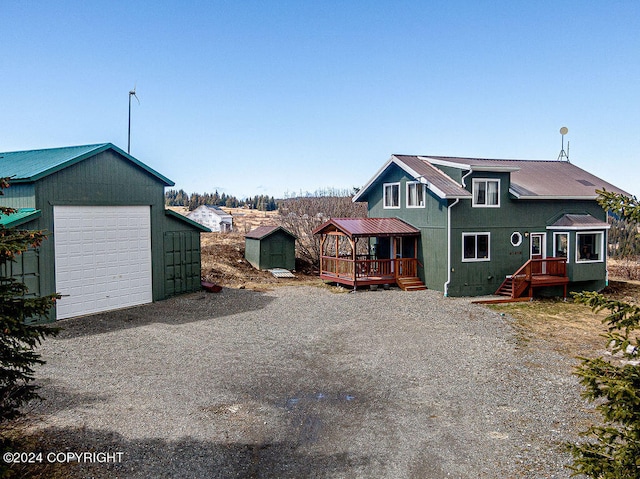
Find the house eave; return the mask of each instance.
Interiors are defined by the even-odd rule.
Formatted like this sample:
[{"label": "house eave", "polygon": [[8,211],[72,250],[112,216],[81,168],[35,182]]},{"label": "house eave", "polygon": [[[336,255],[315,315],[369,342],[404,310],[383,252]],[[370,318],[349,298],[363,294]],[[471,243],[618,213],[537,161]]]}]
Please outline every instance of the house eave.
[{"label": "house eave", "polygon": [[547,226],[546,228],[547,230],[556,231],[595,231],[608,230],[612,227],[609,225],[583,225],[581,226]]},{"label": "house eave", "polygon": [[552,195],[527,195],[519,194],[510,187],[509,193],[519,200],[579,200],[583,201],[585,200],[594,201],[598,198],[596,195],[580,196],[574,196]]},{"label": "house eave", "polygon": [[472,170],[475,172],[515,172],[520,170],[519,167],[496,165],[491,165],[463,164],[434,158],[426,156],[417,156],[421,159],[429,162],[435,165],[456,168],[462,170]]},{"label": "house eave", "polygon": [[376,173],[359,191],[352,199],[352,202],[357,202],[361,201],[361,197],[365,195],[370,188],[389,167],[394,164],[421,183],[426,185],[428,189],[442,199],[448,199],[463,198],[463,196],[452,195],[448,195],[434,185],[413,169],[400,160],[393,154],[390,158]]}]

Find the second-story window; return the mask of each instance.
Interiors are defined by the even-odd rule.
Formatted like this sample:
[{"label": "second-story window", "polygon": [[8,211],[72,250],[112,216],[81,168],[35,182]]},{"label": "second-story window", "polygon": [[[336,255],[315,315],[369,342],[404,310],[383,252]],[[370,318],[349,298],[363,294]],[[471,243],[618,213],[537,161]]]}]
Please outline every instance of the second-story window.
[{"label": "second-story window", "polygon": [[473,207],[499,207],[500,205],[499,199],[500,183],[500,179],[473,179]]},{"label": "second-story window", "polygon": [[400,208],[400,183],[386,183],[383,190],[384,196],[383,200],[384,208]]},{"label": "second-story window", "polygon": [[425,206],[425,185],[421,183],[417,182],[407,182],[407,208],[419,208]]}]

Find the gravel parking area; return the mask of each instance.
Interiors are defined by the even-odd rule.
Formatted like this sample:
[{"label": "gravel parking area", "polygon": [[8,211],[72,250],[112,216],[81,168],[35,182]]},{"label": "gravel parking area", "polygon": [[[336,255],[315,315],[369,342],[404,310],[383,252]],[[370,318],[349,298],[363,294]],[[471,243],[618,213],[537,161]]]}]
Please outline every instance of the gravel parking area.
[{"label": "gravel parking area", "polygon": [[162,478],[313,478],[570,478],[569,458],[561,443],[575,438],[590,414],[571,371],[573,361],[560,355],[542,341],[522,341],[507,317],[465,299],[444,298],[436,291],[404,292],[397,289],[338,294],[319,287],[285,287],[266,292],[226,289],[221,294],[197,293],[131,309],[61,322],[64,330],[59,337],[46,340],[40,350],[48,363],[37,371],[45,400],[31,411],[33,432],[47,437],[49,449],[65,451],[123,452],[121,463],[64,464],[65,473],[79,477]]}]

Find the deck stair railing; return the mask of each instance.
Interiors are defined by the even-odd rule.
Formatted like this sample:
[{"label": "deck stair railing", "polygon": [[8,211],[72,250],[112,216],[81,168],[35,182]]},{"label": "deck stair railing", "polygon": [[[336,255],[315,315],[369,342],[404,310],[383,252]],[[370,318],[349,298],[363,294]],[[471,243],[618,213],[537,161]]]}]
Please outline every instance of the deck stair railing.
[{"label": "deck stair railing", "polygon": [[528,289],[530,298],[532,295],[532,290],[533,286],[550,286],[560,284],[566,284],[568,281],[566,267],[566,258],[552,258],[530,259],[513,274],[507,277],[498,289],[495,294],[505,296],[509,296],[513,299],[520,298]]}]

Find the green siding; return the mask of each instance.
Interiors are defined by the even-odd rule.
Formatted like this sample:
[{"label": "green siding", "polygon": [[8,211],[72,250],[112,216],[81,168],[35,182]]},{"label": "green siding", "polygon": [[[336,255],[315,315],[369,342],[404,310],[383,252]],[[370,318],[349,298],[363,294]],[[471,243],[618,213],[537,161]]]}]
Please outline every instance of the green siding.
[{"label": "green siding", "polygon": [[0,196],[0,205],[16,209],[21,208],[35,208],[36,201],[35,198],[35,188],[33,184],[10,184],[9,188],[3,190]]},{"label": "green siding", "polygon": [[245,257],[255,268],[263,270],[277,268],[282,268],[290,270],[295,270],[295,238],[281,230],[278,230],[261,239],[245,238]]},{"label": "green siding", "polygon": [[260,249],[261,241],[258,239],[249,238],[245,238],[245,258],[255,269],[260,269]]},{"label": "green siding", "polygon": [[[14,185],[5,191],[10,194],[0,197],[0,204],[14,206],[37,208],[42,212],[40,217],[19,227],[24,229],[43,230],[49,235],[39,248],[39,275],[23,276],[30,290],[44,295],[55,293],[55,265],[53,207],[59,205],[98,206],[150,206],[152,271],[152,299],[156,301],[181,292],[200,290],[200,248],[199,231],[193,226],[166,215],[164,205],[164,183],[152,170],[141,168],[113,150],[106,150],[94,156],[50,174],[31,184]],[[166,256],[171,253],[170,261]]]},{"label": "green siding", "polygon": [[[443,200],[427,190],[426,208],[406,208],[406,182],[415,180],[397,166],[391,165],[371,187],[364,200],[368,201],[370,217],[399,217],[421,230],[418,255],[419,261],[424,265],[421,277],[429,288],[442,291],[447,280],[447,206],[453,204],[451,211],[451,280],[447,293],[452,296],[472,296],[493,294],[507,275],[512,274],[530,258],[530,233],[546,233],[546,250],[548,258],[553,255],[553,231],[546,228],[566,213],[589,214],[602,221],[606,221],[606,214],[595,201],[581,200],[517,200],[509,194],[509,173],[489,172],[476,172],[464,178],[469,192],[474,178],[500,178],[500,208],[472,207],[472,199],[465,199],[458,202]],[[569,233],[570,253],[568,272],[571,290],[592,289],[597,290],[605,286],[606,263],[575,264],[576,235],[575,231]],[[462,262],[462,233],[490,232],[490,261]],[[400,209],[383,209],[383,183],[400,183]],[[450,176],[460,182],[464,172],[454,168],[441,167]],[[514,232],[520,232],[524,238],[518,247],[512,246],[510,238]]]},{"label": "green siding", "polygon": [[201,266],[200,243],[200,234],[196,231],[166,231],[164,234],[164,247],[165,271],[164,275],[165,291],[164,289],[165,296],[169,296],[197,291],[201,289]]},{"label": "green siding", "polygon": [[[423,266],[419,271],[419,275],[427,287],[431,289],[442,290],[447,277],[447,201],[440,199],[429,190],[425,199],[425,208],[406,208],[406,183],[416,181],[403,170],[395,165],[391,165],[384,176],[371,186],[370,192],[366,198],[369,206],[368,217],[397,217],[402,219],[420,230],[421,234],[418,247],[418,259]],[[400,209],[383,209],[383,184],[400,182]]]},{"label": "green siding", "polygon": [[[606,214],[595,201],[565,200],[520,200],[513,198],[508,192],[509,173],[497,173],[477,172],[465,179],[470,191],[473,178],[497,178],[501,179],[499,208],[474,208],[470,199],[461,201],[452,210],[452,249],[455,260],[452,264],[452,281],[448,292],[453,296],[469,296],[493,294],[507,275],[512,274],[530,258],[531,233],[546,233],[546,252],[548,257],[553,256],[553,231],[546,228],[566,213],[588,214],[606,222]],[[490,261],[462,262],[462,233],[490,232]],[[604,279],[606,275],[606,263],[576,264],[572,256],[568,264],[568,274],[571,281],[587,281],[604,286]],[[512,246],[510,239],[513,232],[520,232],[523,237],[522,243],[516,247]],[[575,244],[575,232],[571,232],[569,239],[571,255],[573,255]]]}]

